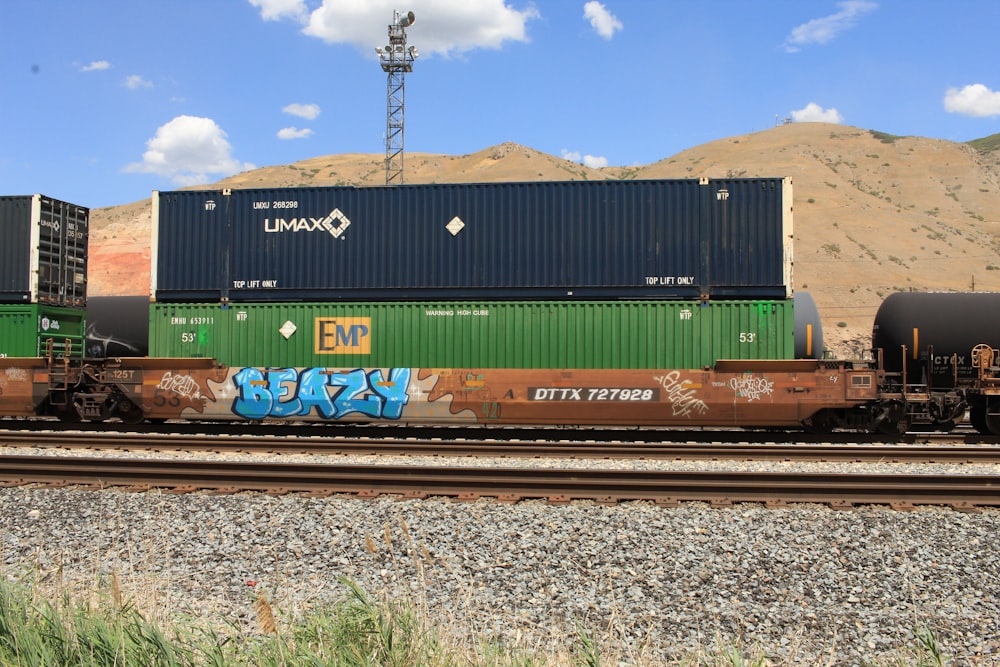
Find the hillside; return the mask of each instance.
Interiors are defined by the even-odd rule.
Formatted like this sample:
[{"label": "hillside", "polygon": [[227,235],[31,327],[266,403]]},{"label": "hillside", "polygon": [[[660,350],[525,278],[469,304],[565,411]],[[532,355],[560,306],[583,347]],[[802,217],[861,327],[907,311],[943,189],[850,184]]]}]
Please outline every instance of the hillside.
[{"label": "hillside", "polygon": [[[899,137],[841,125],[806,123],[785,125],[751,134],[727,138],[698,146],[650,165],[593,169],[509,142],[463,156],[409,153],[405,156],[407,183],[601,179],[790,176],[794,179],[795,289],[810,291],[820,307],[828,344],[840,355],[849,355],[865,345],[877,307],[885,295],[900,290],[1000,291],[1000,160],[997,135],[966,144],[918,137]],[[92,211],[90,291],[96,295],[148,293],[150,202],[146,200]],[[236,175],[206,187],[276,187],[342,185],[380,185],[384,183],[382,155],[351,154],[316,157],[289,165],[266,167]]]}]

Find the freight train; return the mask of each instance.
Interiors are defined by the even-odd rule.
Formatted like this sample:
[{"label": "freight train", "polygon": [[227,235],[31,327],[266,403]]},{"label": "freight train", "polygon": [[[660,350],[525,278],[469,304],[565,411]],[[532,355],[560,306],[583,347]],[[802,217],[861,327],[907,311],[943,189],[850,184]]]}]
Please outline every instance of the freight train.
[{"label": "freight train", "polygon": [[[0,416],[78,420],[264,420],[438,424],[767,428],[898,433],[914,427],[949,430],[967,416],[980,432],[1000,435],[1000,382],[997,295],[891,295],[876,315],[872,356],[862,360],[824,359],[819,314],[807,294],[791,290],[791,179],[695,180],[415,186],[154,193],[151,296],[89,299],[85,307],[37,303],[0,305]],[[959,337],[935,326],[940,316],[950,323],[969,321]],[[75,219],[76,237],[87,221]]]}]

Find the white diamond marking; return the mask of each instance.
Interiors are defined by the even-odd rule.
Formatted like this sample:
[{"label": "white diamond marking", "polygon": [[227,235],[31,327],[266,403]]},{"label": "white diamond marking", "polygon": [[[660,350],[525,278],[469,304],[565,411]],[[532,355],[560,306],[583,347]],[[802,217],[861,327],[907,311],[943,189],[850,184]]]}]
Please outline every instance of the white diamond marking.
[{"label": "white diamond marking", "polygon": [[446,229],[454,236],[455,236],[463,230],[466,225],[457,215],[446,225]]}]

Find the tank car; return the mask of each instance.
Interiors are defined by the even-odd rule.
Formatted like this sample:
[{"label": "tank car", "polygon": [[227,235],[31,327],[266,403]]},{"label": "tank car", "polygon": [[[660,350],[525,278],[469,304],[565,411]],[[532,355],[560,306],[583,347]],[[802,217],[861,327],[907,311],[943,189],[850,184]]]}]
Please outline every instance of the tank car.
[{"label": "tank car", "polygon": [[935,293],[905,292],[888,295],[880,306],[874,320],[872,339],[873,350],[883,350],[885,370],[892,373],[906,373],[910,381],[925,384],[935,388],[949,388],[974,381],[977,376],[971,352],[978,344],[986,344],[994,348],[1000,347],[1000,293]]},{"label": "tank car", "polygon": [[115,357],[143,357],[148,355],[149,322],[150,308],[149,298],[145,296],[91,296],[87,308],[86,345],[86,355],[92,358]]},{"label": "tank car", "polygon": [[797,291],[794,296],[794,354],[796,359],[821,359],[824,355],[824,341],[822,323],[816,303],[809,292]]},{"label": "tank car", "polygon": [[[970,421],[981,433],[1000,434],[1000,392],[993,376],[998,375],[996,350],[1000,347],[1000,293],[932,293],[908,292],[889,295],[880,306],[873,324],[872,348],[881,353],[885,372],[906,390],[906,386],[916,387],[930,395],[930,406],[939,413],[956,412],[958,407],[968,407]],[[941,423],[948,424],[947,414],[942,414]]]}]

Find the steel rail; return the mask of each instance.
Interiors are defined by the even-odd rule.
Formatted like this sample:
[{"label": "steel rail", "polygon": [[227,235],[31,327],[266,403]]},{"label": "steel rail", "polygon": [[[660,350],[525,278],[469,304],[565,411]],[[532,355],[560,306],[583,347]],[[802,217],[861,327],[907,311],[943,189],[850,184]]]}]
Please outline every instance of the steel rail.
[{"label": "steel rail", "polygon": [[623,440],[655,444],[680,443],[712,443],[737,441],[749,444],[856,444],[860,442],[875,444],[898,444],[929,443],[999,445],[1000,437],[983,435],[962,426],[949,433],[923,432],[889,435],[844,431],[822,434],[788,431],[751,430],[736,428],[694,429],[633,427],[629,428],[603,428],[595,427],[565,428],[538,426],[523,427],[486,425],[464,426],[413,426],[393,423],[365,424],[344,423],[318,424],[263,422],[170,422],[159,424],[126,425],[118,422],[87,422],[65,425],[53,419],[0,419],[0,433],[36,431],[57,433],[68,430],[107,433],[171,435],[243,435],[300,438],[410,439],[427,440],[512,441],[585,441],[599,443],[615,443]]},{"label": "steel rail", "polygon": [[7,485],[35,483],[100,487],[124,486],[140,490],[163,488],[178,491],[262,492],[273,493],[308,492],[321,495],[343,493],[370,496],[386,494],[419,497],[443,496],[469,500],[485,497],[512,502],[538,497],[556,503],[582,499],[611,503],[630,500],[649,500],[667,504],[696,501],[724,504],[761,501],[776,506],[791,503],[824,503],[836,507],[877,504],[903,509],[918,505],[948,505],[960,510],[1000,505],[1000,475],[911,475],[745,472],[698,472],[528,468],[494,468],[394,465],[332,465],[301,463],[247,462],[192,460],[148,460],[102,457],[69,457],[0,455],[0,479]]},{"label": "steel rail", "polygon": [[342,438],[329,437],[217,436],[76,432],[0,432],[0,446],[19,446],[106,449],[129,451],[254,452],[281,454],[305,453],[327,455],[392,455],[458,457],[537,458],[582,458],[669,460],[764,460],[841,462],[903,462],[1000,464],[1000,446],[959,446],[857,444],[851,445],[829,444],[627,443],[505,441]]}]

